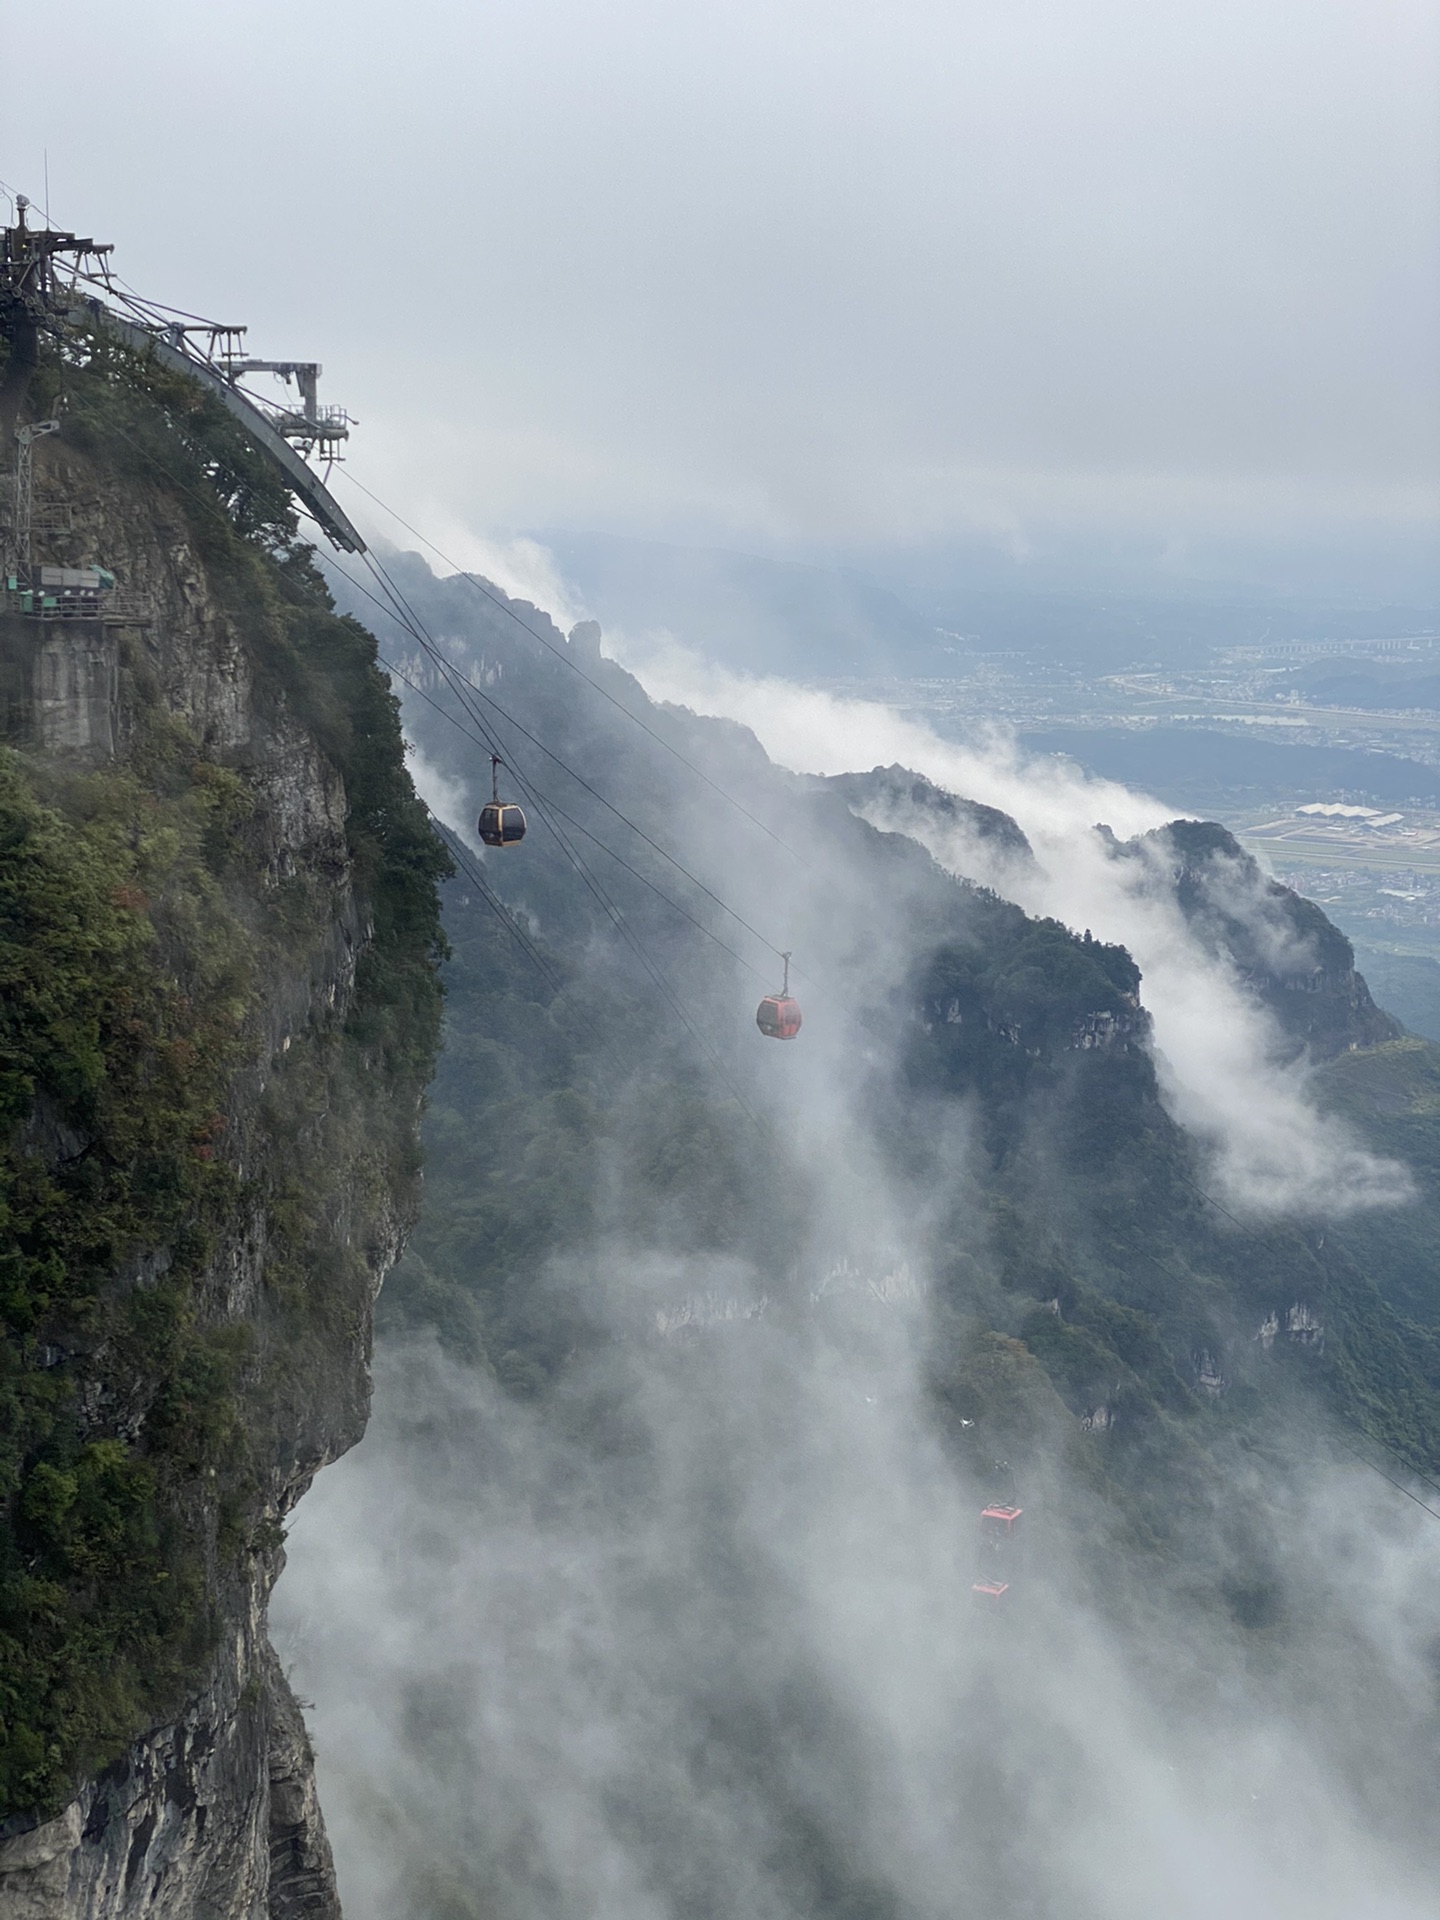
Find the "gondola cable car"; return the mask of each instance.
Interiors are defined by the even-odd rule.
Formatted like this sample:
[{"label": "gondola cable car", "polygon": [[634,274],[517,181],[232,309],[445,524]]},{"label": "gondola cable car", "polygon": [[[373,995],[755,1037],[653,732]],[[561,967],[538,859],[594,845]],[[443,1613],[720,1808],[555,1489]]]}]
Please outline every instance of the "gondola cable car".
[{"label": "gondola cable car", "polygon": [[499,756],[492,753],[492,800],[482,807],[477,824],[477,834],[486,847],[501,848],[515,845],[524,839],[526,832],[526,818],[519,804],[500,801],[498,793],[498,773],[503,763]]},{"label": "gondola cable car", "polygon": [[784,981],[780,994],[766,996],[759,1004],[756,1017],[757,1025],[764,1036],[779,1040],[791,1040],[798,1035],[802,1022],[801,1010],[797,1002],[790,996],[788,986],[788,973],[791,954],[786,952],[781,955],[784,965]]},{"label": "gondola cable car", "polygon": [[980,1514],[981,1563],[971,1590],[975,1599],[989,1610],[1009,1611],[1013,1579],[1019,1570],[1020,1535],[1018,1525],[1024,1515],[1019,1507],[1002,1501],[986,1505]]}]

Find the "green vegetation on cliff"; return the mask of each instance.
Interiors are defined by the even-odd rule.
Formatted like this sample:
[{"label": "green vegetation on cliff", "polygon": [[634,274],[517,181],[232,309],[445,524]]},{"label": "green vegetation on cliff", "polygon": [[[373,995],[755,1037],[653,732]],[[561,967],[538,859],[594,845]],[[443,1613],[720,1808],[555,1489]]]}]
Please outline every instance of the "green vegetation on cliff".
[{"label": "green vegetation on cliff", "polygon": [[101,348],[86,361],[42,367],[40,402],[65,401],[60,452],[115,524],[179,519],[250,676],[252,719],[306,745],[305,779],[335,781],[344,808],[335,866],[292,858],[274,808],[278,771],[259,749],[216,745],[176,703],[142,634],[126,638],[120,676],[122,754],[110,766],[86,768],[19,748],[0,759],[0,1815],[51,1811],[140,1732],[176,1710],[201,1679],[220,1622],[255,1584],[248,1563],[274,1561],[277,1497],[363,1426],[369,1298],[418,1195],[415,1120],[436,1047],[440,1011],[437,882],[449,866],[408,780],[396,708],[363,627],[337,614],[296,532],[288,502],[216,402],[133,356]]}]

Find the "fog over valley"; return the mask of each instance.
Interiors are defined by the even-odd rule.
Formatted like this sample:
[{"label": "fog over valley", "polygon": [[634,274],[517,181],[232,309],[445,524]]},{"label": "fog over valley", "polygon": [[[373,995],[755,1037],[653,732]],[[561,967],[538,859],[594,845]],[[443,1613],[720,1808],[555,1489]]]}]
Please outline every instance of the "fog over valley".
[{"label": "fog over valley", "polygon": [[[1434,1875],[1426,1829],[1434,1520],[1391,1486],[1419,1485],[1358,1423],[1382,1342],[1425,1343],[1396,1312],[1408,1244],[1416,1290],[1429,1288],[1428,1185],[1372,1116],[1430,1056],[1364,992],[1340,934],[1269,881],[1223,829],[1178,826],[1159,800],[1025,754],[1001,733],[961,747],[881,704],[712,666],[680,646],[558,631],[535,609],[397,555],[386,566],[407,616],[377,627],[402,689],[420,789],[468,853],[448,892],[450,1041],[432,1099],[427,1213],[383,1304],[376,1428],[297,1515],[274,1617],[301,1690],[314,1699],[321,1787],[359,1911],[861,1913],[1210,1911],[1218,1877],[1240,1913],[1424,1912]],[[541,823],[484,871],[546,953],[572,960],[558,999],[468,878],[486,772],[465,729],[492,728]],[[805,1027],[784,1053],[744,1039],[776,915],[794,946]],[[696,1031],[668,1014],[544,821],[551,821],[677,985]],[[996,1568],[977,1515],[988,1502],[1022,1506],[1025,1552]],[[487,1007],[492,967],[547,1035],[523,1040]],[[1356,1221],[1397,1270],[1391,1307],[1359,1264]],[[530,1052],[579,1048],[537,1112]],[[613,809],[681,857],[685,875],[622,829]],[[1008,1591],[994,1616],[976,1592],[998,1570]],[[1339,1421],[1311,1396],[1329,1378]]]},{"label": "fog over valley", "polygon": [[193,0],[58,0],[5,22],[11,84],[0,163],[0,1916],[32,1920],[1429,1920],[1440,1908],[1440,831],[1440,0],[903,0],[854,4],[308,0],[223,21]]}]

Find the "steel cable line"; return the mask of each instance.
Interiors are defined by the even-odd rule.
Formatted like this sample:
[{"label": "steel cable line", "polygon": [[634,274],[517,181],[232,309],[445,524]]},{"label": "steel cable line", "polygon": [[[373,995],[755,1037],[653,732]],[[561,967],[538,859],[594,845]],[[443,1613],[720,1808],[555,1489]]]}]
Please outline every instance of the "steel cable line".
[{"label": "steel cable line", "polygon": [[[563,983],[550,964],[479,873],[465,848],[444,824],[427,807],[427,813],[463,873],[527,955],[555,994],[563,992]],[[209,498],[178,475],[117,425],[114,430],[175,485],[200,502],[219,520],[228,526],[232,524],[217,500]]]},{"label": "steel cable line", "polygon": [[[763,935],[570,767],[493,699],[464,682],[468,693],[491,707],[509,724],[535,745],[621,822],[770,951],[780,958],[783,952],[765,939]],[[534,786],[533,778],[529,784],[542,802],[605,853],[760,980],[767,977],[703,923],[547,795]],[[491,751],[498,743],[490,733],[470,730],[399,666],[381,656],[381,663],[432,708],[467,737]],[[358,592],[394,618],[396,613],[338,565],[335,570]],[[433,646],[405,621],[401,624],[433,662],[435,655]],[[797,967],[793,970],[803,978],[808,977]]]},{"label": "steel cable line", "polygon": [[[763,1120],[756,1114],[731,1078],[718,1054],[691,1019],[648,953],[636,937],[621,911],[610,898],[594,875],[590,872],[579,854],[550,816],[550,810],[543,798],[532,790],[530,796],[537,815],[550,832],[587,889],[601,906],[603,911],[629,946],[681,1023],[705,1056],[708,1058],[718,1076],[727,1087],[741,1109],[767,1140],[770,1136],[770,1131]],[[398,590],[385,574],[383,569],[367,551],[364,557],[378,583],[384,587],[399,610],[401,623],[425,649],[457,694],[462,705],[471,716],[483,735],[489,738],[489,731],[486,727],[482,716],[474,710],[469,697],[471,691],[440,653],[428,636],[423,635],[419,622]],[[217,519],[233,529],[233,523],[222,507],[218,500],[207,499],[189,482],[177,475],[152,453],[148,449],[144,448],[122,429],[117,429],[128,444],[143,456],[159,471],[191,497],[203,501],[209,511],[213,513]],[[631,718],[663,746],[688,766],[692,765],[676,749],[672,747],[642,721],[632,714]],[[700,778],[713,787],[742,812],[746,811],[728,795],[698,769],[692,766],[691,770]],[[529,633],[552,651],[556,651],[544,637],[537,634],[515,615],[507,606],[502,609],[511,615]],[[746,814],[749,818],[779,844],[785,846],[784,842],[761,822]],[[520,769],[516,768],[511,760],[507,762],[522,788],[528,788],[529,783],[525,781]],[[589,681],[600,692],[623,712],[628,711],[602,688],[598,687],[597,683]],[[484,593],[479,582],[471,580],[471,584]],[[760,938],[763,944],[770,945],[757,933],[755,937]],[[693,882],[698,886],[702,886],[702,891],[709,892],[697,881]],[[718,902],[718,896],[710,896],[723,906],[724,902]],[[485,597],[495,599],[493,595],[486,594]],[[496,600],[496,604],[503,606],[503,602]],[[747,931],[755,932],[747,926]],[[663,852],[657,845],[656,850]],[[527,738],[534,738],[527,733]],[[589,678],[582,674],[581,678]],[[717,944],[725,944],[717,940]],[[693,880],[693,876],[686,876]],[[772,948],[771,951],[780,951]]]},{"label": "steel cable line", "polygon": [[[489,694],[463,680],[465,705],[473,713],[473,700],[483,702],[556,764],[564,772],[695,887],[778,958],[784,958],[786,952],[772,943],[757,929],[586,780],[540,739],[530,731]],[[438,660],[433,639],[424,629],[413,608],[378,558],[368,551],[363,559],[384,585],[391,604],[392,614],[432,658]],[[384,606],[336,562],[331,560],[336,572],[375,604]],[[814,976],[792,962],[792,970],[798,978],[818,984]]]},{"label": "steel cable line", "polygon": [[[504,598],[488,589],[477,577],[461,568],[430,540],[353,476],[346,474],[355,486],[382,510],[434,552],[444,563],[450,566],[477,591],[511,619],[548,651],[561,660],[584,681],[684,765],[715,792],[795,858],[803,859],[787,842],[736,800],[668,741],[582,669],[568,652],[556,646],[542,633],[532,627],[517,614]],[[117,292],[115,281],[125,290],[117,296],[136,313],[146,317],[161,313],[175,314],[195,321],[204,328],[212,328],[216,333],[236,331],[218,325],[182,309],[169,307],[140,295],[124,281],[107,269],[102,277],[77,271],[75,278],[92,285],[100,284],[113,293]],[[735,918],[778,957],[783,951],[774,946],[730,909],[693,876],[687,873],[686,877]],[[392,594],[399,595],[384,568],[367,552],[364,559],[381,575]],[[672,858],[630,822],[625,823],[667,859]],[[610,805],[569,768],[565,769],[604,804]],[[253,393],[246,393],[248,397],[266,406],[273,404],[268,397]],[[520,730],[528,738],[534,739],[522,726]],[[535,744],[542,747],[542,751],[549,751],[537,740]],[[671,861],[678,867],[680,863]],[[520,725],[512,720],[511,724]]]},{"label": "steel cable line", "polygon": [[568,652],[557,646],[513,610],[503,597],[487,588],[479,578],[461,568],[430,540],[346,470],[345,477],[380,508],[432,551],[445,564],[452,567],[456,574],[519,626],[528,635],[565,664],[607,701],[671,754],[754,825],[804,865],[804,858],[778,834],[745,807],[600,683],[585,672]]},{"label": "steel cable line", "polygon": [[[646,954],[638,946],[629,928],[623,922],[623,918],[593,882],[576,854],[546,815],[541,804],[536,802],[536,812],[553,834],[591,892],[595,894],[636,952],[641,961],[686,1028],[712,1059],[718,1071],[748,1116],[763,1130],[763,1125],[730,1081],[723,1068],[672,996],[666,983],[657,975]],[[133,449],[149,460],[154,467],[191,497],[201,502],[214,517],[228,527],[234,525],[217,500],[209,498],[172,470],[123,430],[117,427],[117,431]],[[449,666],[431,645],[428,649],[442,669]],[[483,719],[475,715],[478,726],[484,731]],[[523,939],[514,923],[508,922],[518,937]],[[544,963],[536,956],[538,965],[544,969]]]},{"label": "steel cable line", "polygon": [[548,810],[512,763],[507,763],[538,814],[582,881],[641,964],[675,1015],[710,1062],[713,1068],[747,1116],[767,1139],[770,1131],[750,1106],[727,1072],[719,1055],[692,1020],[621,911],[549,814]]},{"label": "steel cable line", "polygon": [[[768,978],[679,903],[666,894],[651,880],[556,803],[552,797],[545,795],[545,803],[574,829],[614,860],[625,870],[759,980]],[[479,733],[471,730],[446,707],[434,699],[402,669],[382,655],[378,655],[379,663],[392,675],[406,685],[438,715],[460,731],[464,737],[482,746],[487,744]]]},{"label": "steel cable line", "polygon": [[[625,814],[488,694],[466,683],[469,695],[490,707],[504,720],[541,751],[633,833],[777,957],[783,952]],[[406,610],[413,622],[419,624],[413,610],[380,562],[367,554],[392,594]],[[349,575],[337,565],[335,570],[350,580]],[[428,636],[428,652],[435,643]],[[412,638],[421,639],[412,629]]]},{"label": "steel cable line", "polygon": [[[719,1055],[692,1020],[629,923],[553,818],[546,803],[511,759],[505,761],[519,786],[581,880],[636,957],[678,1019],[706,1057],[739,1106],[765,1138],[770,1138],[769,1130],[731,1078]],[[425,633],[398,590],[384,580],[383,570],[375,563],[377,581],[390,587],[400,605],[411,615],[411,632],[441,670],[466,709],[471,712],[468,696],[472,690]],[[483,734],[488,732],[480,716],[474,716]]]},{"label": "steel cable line", "polygon": [[[1349,1445],[1344,1439],[1337,1435],[1335,1440],[1344,1450],[1380,1476],[1433,1517],[1440,1519],[1440,1509],[1431,1506],[1411,1490],[1364,1456],[1359,1450]],[[1429,1476],[1417,1471],[1416,1476],[1433,1488],[1436,1483]],[[1362,1429],[1356,1428],[1368,1438],[1374,1438]],[[1387,1447],[1386,1451],[1393,1453],[1393,1449]],[[1384,1445],[1383,1441],[1376,1444]]]},{"label": "steel cable line", "polygon": [[[707,1059],[744,1114],[768,1142],[773,1136],[766,1122],[755,1112],[727,1071],[719,1055],[687,1013],[621,913],[550,816],[546,803],[533,790],[512,761],[506,762],[527,794],[539,818],[551,833],[575,871],[635,955],[680,1022]],[[121,437],[185,493],[202,502],[226,527],[234,527],[218,501],[208,499],[120,428]],[[465,683],[429,640],[421,640],[420,633],[412,629],[416,638],[445,673],[465,704]],[[537,966],[560,990],[559,984],[545,962],[497,901],[495,906],[516,938],[526,947]],[[472,714],[483,735],[486,731],[482,717]],[[465,870],[473,877],[474,869],[466,857]],[[490,905],[488,887],[480,886]]]},{"label": "steel cable line", "polygon": [[[608,854],[636,878],[647,886],[676,911],[680,913],[683,917],[709,938],[724,951],[758,977],[763,978],[754,967],[733,949],[699,921],[678,903],[674,901],[645,876],[641,874],[620,855],[610,848],[571,816],[545,795],[535,786],[533,781],[524,776],[520,769],[516,768],[512,760],[507,760],[506,764],[509,765],[526,797],[530,799],[544,823],[556,838],[562,848],[590,887],[593,894],[598,890],[598,883],[584,866],[575,850],[567,844],[564,837],[555,827],[553,821],[547,817],[547,812],[556,814],[563,819]],[[470,701],[470,696],[477,694],[477,690],[473,689],[457,672],[451,663],[446,662],[435,646],[433,641],[424,630],[405,598],[389,579],[377,561],[375,565],[377,573],[381,576],[402,612],[403,622],[413,638],[420,644],[428,656],[445,675],[449,683],[458,694],[464,707],[475,721],[481,733],[472,736],[480,739],[482,743],[490,746],[492,750],[502,744],[495,740],[489,729],[485,727],[483,720],[479,715],[475,713]],[[619,911],[601,888],[596,895],[601,901],[607,913],[618,926],[623,916],[616,920]],[[538,746],[543,745],[512,719],[510,723],[516,725],[519,731],[523,733],[527,739],[531,739]],[[719,901],[717,896],[710,894],[710,890],[697,881],[693,882],[723,907],[724,903]],[[448,718],[452,720],[452,724],[461,725],[458,721],[443,708],[437,708]],[[655,845],[639,828],[633,828],[636,832],[650,844]],[[688,878],[693,879],[684,868],[679,866],[679,862],[671,862]],[[436,702],[430,701],[420,688],[415,690],[421,693],[421,697],[426,698],[429,705],[437,706]],[[634,824],[624,820],[625,816],[619,814],[618,810],[612,807],[611,811],[616,812],[617,816],[628,825]],[[414,683],[409,680],[407,675],[399,675],[405,682],[413,687]],[[580,784],[593,793],[594,789],[589,787],[587,782],[580,780]],[[597,794],[596,798],[608,806],[609,802],[603,802],[603,797]],[[648,958],[643,957],[648,969],[649,965]],[[656,851],[663,853],[664,850],[656,846]],[[579,781],[579,775],[571,775]],[[679,1015],[680,1010],[676,1005],[675,1009]],[[763,937],[757,934],[756,938],[761,938],[763,944]],[[557,761],[563,768],[565,763]],[[668,991],[662,987],[662,991],[666,991],[668,997]],[[503,713],[504,709],[496,709]],[[359,585],[352,581],[352,585]],[[505,718],[512,718],[506,714]],[[652,977],[656,977],[652,970]],[[661,984],[658,979],[656,984]],[[725,911],[731,911],[728,907]],[[686,1021],[687,1027],[690,1022]],[[461,730],[465,731],[462,725]],[[570,772],[567,766],[566,771]],[[742,920],[741,924],[746,924]],[[672,1005],[676,1004],[672,1000]],[[719,1064],[717,1060],[717,1069]]]},{"label": "steel cable line", "polygon": [[[218,333],[247,332],[248,328],[229,328],[190,311],[170,306],[141,295],[111,267],[98,274],[77,270],[73,276],[76,281],[97,288],[102,288],[128,307],[140,318],[153,320],[155,316],[168,314],[194,322],[199,329]],[[156,323],[165,326],[163,318]]]},{"label": "steel cable line", "polygon": [[[451,844],[453,836],[427,807],[429,817],[451,849],[453,859],[458,848],[462,870],[548,982],[555,994],[563,990],[563,982],[476,869],[462,843]],[[122,428],[115,426],[113,430],[174,484],[203,505],[219,520],[229,527],[232,523],[217,500],[210,498],[174,472]]]},{"label": "steel cable line", "polygon": [[[773,954],[782,958],[782,952],[704,883],[488,695],[470,686],[443,656],[382,564],[368,550],[362,557],[387,597],[381,600],[333,560],[334,569],[353,588],[394,619],[407,631],[451,684],[476,726],[487,751],[496,752],[501,744],[474,708],[473,699],[482,700],[555,763],[588,793]],[[530,784],[538,810],[549,806],[760,980],[767,977],[617,853]],[[218,501],[207,497],[117,425],[115,429],[130,446],[227,526],[233,524]],[[432,706],[437,705],[403,674],[397,675]],[[792,963],[793,972],[801,979],[814,978]],[[387,660],[386,671],[396,671]]]},{"label": "steel cable line", "polygon": [[563,982],[543,953],[493,891],[471,858],[459,835],[427,808],[432,823],[464,878],[471,884],[542,975],[556,996],[563,991]]},{"label": "steel cable line", "polygon": [[[510,758],[506,762],[521,789],[579,877],[628,946],[742,1110],[766,1139],[770,1138],[769,1129],[736,1086],[715,1049],[692,1020],[623,914],[552,817],[549,805]],[[404,616],[404,623],[444,676],[485,737],[490,737],[484,722],[469,703],[473,690],[439,651],[398,588],[387,577],[382,566],[368,553],[364,556],[378,582],[387,589]]]}]

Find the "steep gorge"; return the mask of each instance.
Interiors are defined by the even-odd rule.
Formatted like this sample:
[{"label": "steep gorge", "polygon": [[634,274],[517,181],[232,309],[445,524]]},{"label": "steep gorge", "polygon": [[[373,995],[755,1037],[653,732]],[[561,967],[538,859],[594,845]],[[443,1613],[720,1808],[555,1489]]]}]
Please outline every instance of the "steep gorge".
[{"label": "steep gorge", "polygon": [[[1324,917],[1240,864],[1212,828],[1123,842],[1077,818],[1075,857],[1097,890],[1055,918],[1034,885],[1055,847],[941,779],[944,760],[829,779],[786,772],[744,727],[657,702],[579,627],[568,639],[536,608],[403,557],[387,565],[416,617],[377,628],[402,676],[424,790],[461,830],[488,791],[492,740],[531,819],[522,851],[463,858],[447,888],[447,1037],[427,1117],[427,1207],[386,1294],[376,1431],[301,1510],[276,1616],[317,1715],[321,1780],[352,1920],[470,1920],[572,1913],[913,1920],[967,1910],[1016,1918],[1202,1911],[1220,1876],[1248,1913],[1419,1916],[1400,1883],[1433,1874],[1434,1593],[1428,1517],[1380,1482],[1437,1466],[1435,1050],[1393,1035]],[[1250,1099],[1297,1087],[1282,1145],[1327,1147],[1316,1099],[1412,1170],[1414,1196],[1355,1215],[1347,1196],[1238,1214],[1218,1198],[1208,1140],[1177,1117],[1163,1081],[1164,975],[1114,941],[1120,881],[1206,982],[1207,1046],[1230,1045]],[[1025,1506],[1032,1547],[1008,1617],[984,1615],[973,1591],[975,1508],[1000,1496]],[[754,999],[779,981],[769,942],[793,948],[806,1026],[793,1048],[757,1037]]]}]

